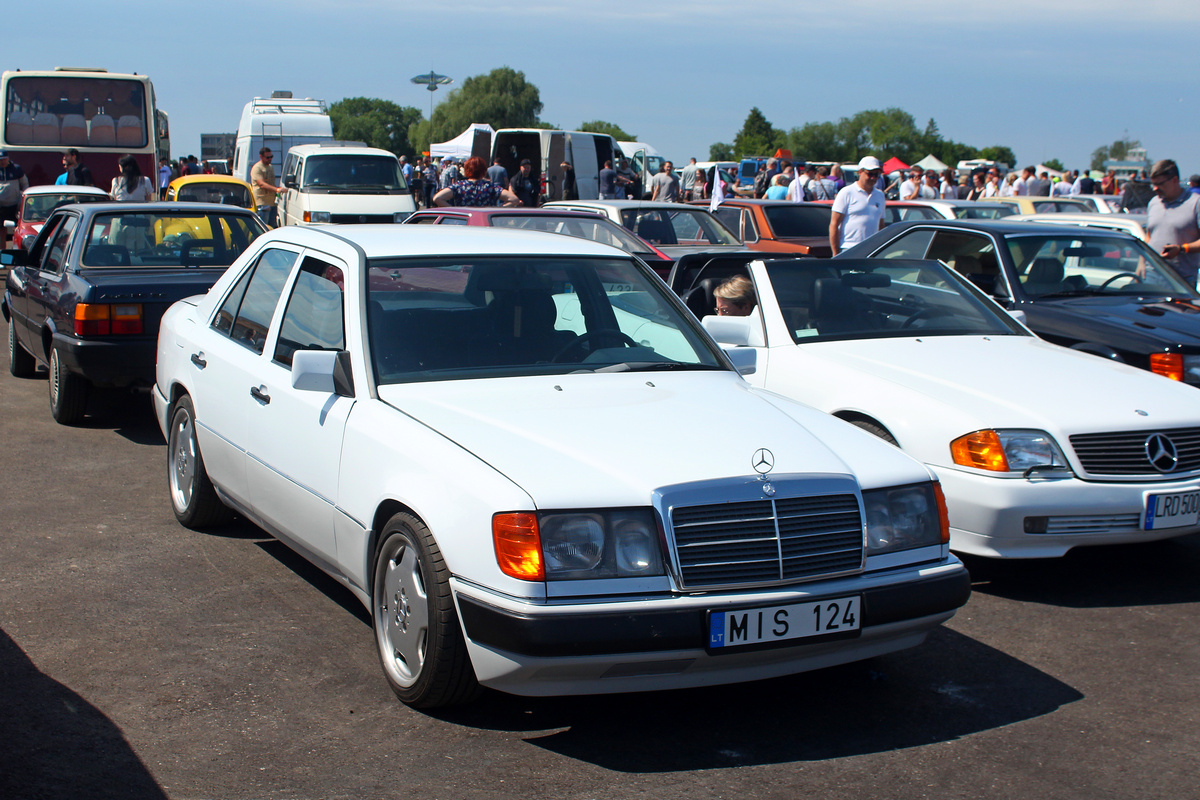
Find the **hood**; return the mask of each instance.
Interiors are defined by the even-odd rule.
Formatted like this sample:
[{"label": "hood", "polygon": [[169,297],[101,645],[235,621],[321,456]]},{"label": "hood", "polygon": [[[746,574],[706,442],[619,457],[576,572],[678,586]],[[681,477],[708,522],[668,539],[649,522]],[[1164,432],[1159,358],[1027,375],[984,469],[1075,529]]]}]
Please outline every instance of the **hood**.
[{"label": "hood", "polygon": [[[816,405],[822,409],[859,408],[900,431],[906,427],[943,453],[949,439],[982,428],[1028,428],[1044,430],[1058,437],[1084,433],[1200,425],[1200,394],[1196,388],[1086,353],[1067,349],[1027,336],[932,336],[850,342],[816,343],[799,347],[806,357],[824,362],[810,367],[825,385],[838,386]],[[888,397],[890,402],[870,404],[862,398]],[[924,409],[919,422],[910,418],[913,407]],[[944,435],[931,437],[927,434],[935,424]]]},{"label": "hood", "polygon": [[1105,327],[1121,329],[1130,335],[1156,342],[1175,343],[1200,350],[1200,300],[1143,298],[1131,297],[1085,297],[1037,301],[1031,305],[1019,305],[1034,319],[1040,312],[1048,317],[1054,314],[1072,318],[1078,325],[1092,330]]},{"label": "hood", "polygon": [[[795,473],[849,474],[852,467],[819,438],[823,428],[836,426],[835,439],[845,435],[843,423],[795,403],[760,393],[732,372],[587,374],[401,384],[379,387],[379,398],[460,445],[520,486],[541,508],[646,505],[653,490],[661,486],[732,477],[756,481],[751,459],[758,448],[770,448],[775,458],[774,476]],[[928,479],[925,469],[898,451],[864,435],[839,448],[866,466],[877,460],[895,484]],[[808,427],[795,421],[807,417]]]}]

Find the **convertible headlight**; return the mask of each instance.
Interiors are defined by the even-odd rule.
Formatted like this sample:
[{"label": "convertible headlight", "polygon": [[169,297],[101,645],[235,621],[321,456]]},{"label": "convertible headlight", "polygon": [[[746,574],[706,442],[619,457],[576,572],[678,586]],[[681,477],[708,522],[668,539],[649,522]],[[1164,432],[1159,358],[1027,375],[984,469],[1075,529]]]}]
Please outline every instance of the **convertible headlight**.
[{"label": "convertible headlight", "polygon": [[1022,473],[1031,468],[1037,467],[1060,470],[1068,470],[1069,466],[1063,453],[1052,437],[1043,431],[1031,430],[981,430],[955,439],[950,445],[952,458],[955,464],[989,471]]},{"label": "convertible headlight", "polygon": [[493,518],[493,536],[498,564],[507,575],[525,580],[571,580],[664,575],[662,550],[654,515],[649,509],[620,509],[616,510],[558,511],[533,514],[526,512],[496,514]]},{"label": "convertible headlight", "polygon": [[867,522],[868,554],[877,554],[934,545],[946,544],[949,540],[949,522],[944,497],[939,483],[932,482],[906,486],[862,492]]}]

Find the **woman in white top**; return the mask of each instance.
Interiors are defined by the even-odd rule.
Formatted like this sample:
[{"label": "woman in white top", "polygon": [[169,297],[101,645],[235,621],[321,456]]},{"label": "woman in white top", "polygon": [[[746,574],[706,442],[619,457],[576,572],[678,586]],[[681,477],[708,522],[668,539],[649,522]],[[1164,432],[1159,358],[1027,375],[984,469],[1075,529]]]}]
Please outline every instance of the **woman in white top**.
[{"label": "woman in white top", "polygon": [[136,160],[133,156],[128,155],[120,158],[119,163],[121,175],[113,179],[110,194],[113,200],[120,202],[149,202],[153,200],[155,195],[154,184],[142,174]]}]

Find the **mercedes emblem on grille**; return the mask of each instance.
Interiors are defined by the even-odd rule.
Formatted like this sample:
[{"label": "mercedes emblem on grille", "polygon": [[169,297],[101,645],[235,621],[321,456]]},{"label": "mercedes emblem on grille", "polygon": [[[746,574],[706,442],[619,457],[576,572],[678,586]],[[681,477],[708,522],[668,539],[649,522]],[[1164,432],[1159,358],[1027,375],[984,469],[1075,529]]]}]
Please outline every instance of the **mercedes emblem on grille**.
[{"label": "mercedes emblem on grille", "polygon": [[1165,435],[1160,433],[1149,436],[1145,442],[1145,451],[1150,464],[1158,471],[1164,473],[1171,472],[1177,468],[1179,461],[1178,453],[1175,444]]}]

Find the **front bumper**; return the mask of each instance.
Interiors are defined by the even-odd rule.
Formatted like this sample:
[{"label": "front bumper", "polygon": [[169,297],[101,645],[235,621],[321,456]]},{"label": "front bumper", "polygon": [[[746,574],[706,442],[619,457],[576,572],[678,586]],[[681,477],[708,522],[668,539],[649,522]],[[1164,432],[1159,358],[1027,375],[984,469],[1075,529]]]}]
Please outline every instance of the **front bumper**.
[{"label": "front bumper", "polygon": [[137,336],[91,339],[82,339],[56,332],[53,337],[53,346],[58,349],[62,363],[69,371],[81,375],[94,385],[119,387],[130,386],[149,386],[154,383],[157,348],[156,337]]},{"label": "front bumper", "polygon": [[[855,661],[919,645],[930,630],[948,619],[970,598],[970,578],[959,561],[950,556],[942,562],[770,591],[692,595],[549,605],[535,605],[482,592],[478,587],[454,582],[455,598],[476,674],[482,684],[510,693],[533,696],[629,692],[713,685],[776,677]],[[708,611],[832,598],[851,594],[862,596],[861,629],[856,637],[808,641],[803,639],[767,649],[731,649],[715,653],[708,650]]]},{"label": "front bumper", "polygon": [[[1089,482],[1074,477],[1052,478],[1002,478],[930,465],[941,481],[949,511],[952,551],[988,557],[1015,558],[1059,557],[1075,546],[1144,542],[1186,535],[1200,530],[1200,526],[1147,530],[1141,528],[1146,495],[1200,489],[1200,479],[1178,481],[1116,482]],[[1046,533],[1026,533],[1025,518],[1047,518]]]}]

